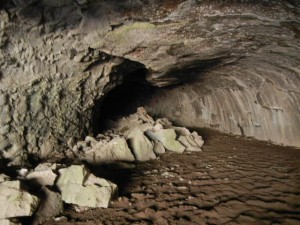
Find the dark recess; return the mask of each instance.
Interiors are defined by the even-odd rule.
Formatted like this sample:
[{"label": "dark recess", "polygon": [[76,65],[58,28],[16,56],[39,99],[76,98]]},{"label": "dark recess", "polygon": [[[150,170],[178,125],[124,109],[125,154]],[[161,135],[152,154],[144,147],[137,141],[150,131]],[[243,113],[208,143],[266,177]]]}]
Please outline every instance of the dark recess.
[{"label": "dark recess", "polygon": [[119,118],[136,112],[137,107],[142,106],[144,99],[149,99],[153,92],[155,88],[149,84],[146,80],[147,68],[140,68],[124,76],[123,83],[112,90],[106,95],[104,99],[99,100],[94,106],[92,126],[94,135],[96,135],[108,128],[105,121],[118,119]]}]

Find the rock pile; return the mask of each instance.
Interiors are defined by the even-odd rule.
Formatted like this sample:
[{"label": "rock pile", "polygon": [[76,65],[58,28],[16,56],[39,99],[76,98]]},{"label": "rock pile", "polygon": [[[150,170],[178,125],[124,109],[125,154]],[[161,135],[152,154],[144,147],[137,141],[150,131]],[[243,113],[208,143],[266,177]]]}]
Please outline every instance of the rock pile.
[{"label": "rock pile", "polygon": [[124,117],[116,121],[111,121],[110,124],[111,129],[102,134],[100,134],[95,138],[87,136],[84,141],[80,141],[72,148],[72,152],[81,160],[86,161],[91,164],[97,164],[102,162],[115,161],[145,161],[154,159],[159,155],[165,153],[165,151],[171,151],[179,153],[186,151],[200,151],[204,143],[201,136],[198,135],[196,131],[191,133],[187,128],[173,126],[171,122],[165,118],[155,120],[147,114],[146,110],[142,107],[139,107],[136,112],[127,117]]},{"label": "rock pile", "polygon": [[[38,225],[62,213],[64,207],[64,203],[71,204],[79,211],[91,208],[103,207],[107,208],[113,198],[117,196],[118,189],[116,185],[107,180],[95,176],[83,165],[75,165],[67,166],[62,164],[50,163],[42,163],[32,170],[24,169],[19,170],[19,176],[14,180],[4,174],[0,174],[0,225],[9,224],[19,224],[18,218],[33,216],[33,224]],[[110,121],[110,129],[94,138],[87,135],[84,141],[80,141],[75,144],[72,149],[68,150],[67,155],[72,155],[76,161],[85,161],[93,165],[106,162],[115,161],[145,161],[154,159],[167,151],[181,153],[185,151],[200,151],[204,143],[201,137],[195,132],[190,132],[187,128],[173,126],[171,122],[164,118],[155,120],[149,116],[144,108],[140,107],[137,112],[127,117],[122,118],[116,121]],[[31,194],[38,189],[39,190],[35,195]]]},{"label": "rock pile", "polygon": [[[74,165],[67,167],[65,165],[45,163],[38,166],[33,170],[27,173],[23,168],[18,178],[14,180],[4,174],[0,174],[0,225],[9,224],[19,224],[18,217],[26,217],[34,215],[32,224],[36,225],[44,222],[62,213],[64,207],[63,202],[74,205],[77,209],[82,210],[89,208],[103,207],[107,208],[110,202],[117,194],[117,186],[106,180],[95,176],[83,165]],[[39,191],[36,195],[30,194],[37,186]],[[24,186],[28,183],[28,187]]]}]

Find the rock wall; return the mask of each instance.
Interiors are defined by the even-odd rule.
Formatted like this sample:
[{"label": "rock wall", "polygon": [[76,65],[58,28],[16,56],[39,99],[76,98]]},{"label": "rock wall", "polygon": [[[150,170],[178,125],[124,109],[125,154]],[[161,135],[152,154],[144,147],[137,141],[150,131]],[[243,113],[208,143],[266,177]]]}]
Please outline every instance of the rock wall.
[{"label": "rock wall", "polygon": [[170,98],[169,89],[155,98],[162,101],[154,105],[149,103],[150,111],[170,118],[187,125],[212,127],[225,132],[248,135],[256,138],[299,147],[300,134],[299,99],[299,33],[299,3],[295,1],[275,1],[235,3],[231,1],[217,2],[189,0],[165,1],[50,1],[46,0],[38,1],[7,0],[0,2],[0,146],[1,158],[13,160],[12,164],[24,163],[29,156],[41,158],[54,157],[65,147],[70,137],[81,137],[91,132],[93,108],[96,102],[116,85],[120,84],[124,75],[144,65],[149,70],[148,81],[157,86],[163,87],[185,82],[191,83],[171,90],[175,93]]}]

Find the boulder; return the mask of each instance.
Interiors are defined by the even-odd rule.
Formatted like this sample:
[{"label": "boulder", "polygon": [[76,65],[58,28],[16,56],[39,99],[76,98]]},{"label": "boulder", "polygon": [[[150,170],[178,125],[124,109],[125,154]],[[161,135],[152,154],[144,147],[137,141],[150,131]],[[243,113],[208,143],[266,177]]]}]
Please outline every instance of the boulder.
[{"label": "boulder", "polygon": [[59,172],[59,177],[56,183],[56,186],[60,189],[61,189],[67,184],[71,184],[76,185],[74,184],[82,185],[84,181],[86,179],[90,172],[88,170],[84,165],[72,165],[72,166],[65,168],[60,169]]},{"label": "boulder", "polygon": [[0,183],[0,219],[4,219],[17,217],[21,217],[30,216],[34,213],[38,206],[40,201],[39,201],[38,197],[35,196],[22,189],[20,181],[4,181]]},{"label": "boulder", "polygon": [[136,160],[141,161],[145,161],[157,158],[153,151],[153,145],[150,141],[139,128],[135,128],[130,131],[128,136],[127,137],[130,144],[130,146],[134,154]]},{"label": "boulder", "polygon": [[181,136],[183,135],[179,136],[178,141],[184,146],[185,146],[187,151],[202,151],[200,147],[198,147],[196,142],[190,137],[192,136]]},{"label": "boulder", "polygon": [[61,192],[63,201],[70,204],[75,204],[82,207],[89,207],[93,208],[100,207],[108,207],[111,200],[116,194],[116,185],[109,182],[103,179],[96,177],[92,174],[83,165],[73,166],[63,169],[59,170],[60,175],[57,182],[57,186]]},{"label": "boulder", "polygon": [[158,155],[163,154],[165,153],[165,149],[162,143],[158,141],[154,141],[154,149],[153,147],[154,153]]},{"label": "boulder", "polygon": [[49,185],[50,186],[54,185],[55,180],[57,176],[51,169],[45,169],[47,170],[36,171],[30,172],[26,177],[26,179],[34,181],[34,183],[35,183],[41,186]]},{"label": "boulder", "polygon": [[35,214],[34,219],[32,225],[36,225],[41,224],[58,215],[63,212],[63,203],[62,198],[60,194],[52,191],[46,187],[42,187],[41,189],[42,201],[36,213]]},{"label": "boulder", "polygon": [[195,131],[191,133],[191,135],[197,144],[199,148],[200,147],[201,148],[204,144],[204,142],[201,136],[200,137],[196,131]]},{"label": "boulder", "polygon": [[177,135],[187,136],[191,134],[191,133],[187,128],[183,127],[172,126],[171,128],[174,129]]},{"label": "boulder", "polygon": [[93,164],[104,162],[113,161],[134,161],[135,158],[128,147],[127,143],[125,139],[121,137],[116,137],[107,143],[98,142],[95,146],[88,151],[80,153],[82,155],[78,156],[83,160],[85,160],[90,163]]},{"label": "boulder", "polygon": [[21,225],[21,223],[16,220],[18,219],[14,219],[14,221],[13,221],[6,219],[0,219],[0,225]]},{"label": "boulder", "polygon": [[160,141],[167,150],[172,151],[179,153],[182,153],[185,149],[185,148],[181,143],[176,140],[176,134],[174,130],[175,129],[160,129],[162,130],[152,131],[150,130],[146,131],[146,134],[151,140],[156,141]]}]

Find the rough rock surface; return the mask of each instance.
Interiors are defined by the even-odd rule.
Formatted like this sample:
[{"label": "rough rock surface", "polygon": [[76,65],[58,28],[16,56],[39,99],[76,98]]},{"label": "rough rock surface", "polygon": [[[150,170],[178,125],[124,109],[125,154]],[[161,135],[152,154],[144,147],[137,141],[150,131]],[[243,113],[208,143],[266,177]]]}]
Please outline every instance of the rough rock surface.
[{"label": "rough rock surface", "polygon": [[90,207],[94,208],[99,207],[108,207],[112,197],[116,195],[117,188],[116,185],[109,182],[104,179],[96,177],[88,171],[86,167],[82,165],[72,165],[71,167],[65,168],[59,170],[60,175],[56,183],[57,186],[61,192],[62,198],[63,201],[70,204],[75,204],[82,207]]},{"label": "rough rock surface", "polygon": [[163,86],[187,82],[185,85],[159,91],[155,93],[147,104],[151,112],[162,117],[167,117],[184,126],[206,126],[225,132],[255,137],[262,140],[270,140],[276,143],[300,147],[299,88],[300,84],[299,73],[299,1],[248,1],[241,3],[230,1],[199,1],[195,0],[161,1],[99,1],[40,1],[2,0],[0,6],[0,146],[1,157],[10,160],[12,165],[26,163],[29,155],[39,158],[57,157],[66,148],[68,140],[72,137],[79,139],[92,132],[93,116],[96,110],[94,105],[110,90],[122,82],[123,77],[140,68],[148,69],[147,79],[154,85]]},{"label": "rough rock surface", "polygon": [[119,179],[124,178],[124,174],[128,174],[126,182],[120,188],[120,197],[112,202],[111,207],[107,209],[97,209],[82,213],[76,213],[70,210],[63,214],[66,218],[58,222],[52,221],[44,225],[91,225],[95,224],[128,225],[147,225],[151,224],[172,225],[205,225],[209,224],[228,225],[268,225],[272,224],[285,225],[300,225],[300,197],[299,193],[300,181],[300,152],[296,149],[272,145],[239,137],[234,137],[227,135],[209,131],[205,137],[207,142],[203,147],[203,152],[185,152],[181,154],[163,154],[160,160],[137,164],[135,168],[116,169],[111,171],[111,177],[119,173]]},{"label": "rough rock surface", "polygon": [[41,224],[62,213],[64,208],[62,198],[60,194],[52,191],[46,187],[42,187],[41,190],[42,196],[41,203],[34,216],[33,220],[32,225],[36,225]]},{"label": "rough rock surface", "polygon": [[80,141],[75,144],[73,148],[66,151],[66,155],[82,161],[86,161],[90,164],[95,165],[109,163],[116,161],[147,161],[156,158],[156,154],[159,155],[165,153],[167,150],[179,153],[186,151],[200,151],[204,143],[203,139],[195,131],[191,133],[187,128],[171,126],[172,124],[167,118],[162,118],[154,120],[143,107],[138,107],[136,113],[130,114],[129,116],[120,118],[117,120],[108,122],[113,129],[107,130],[102,134],[98,134],[96,138],[87,136],[84,141]]},{"label": "rough rock surface", "polygon": [[119,137],[115,137],[111,139],[113,140],[107,141],[101,141],[101,140],[94,146],[90,148],[86,148],[79,152],[76,151],[75,153],[81,160],[85,160],[89,163],[95,164],[100,163],[114,161],[134,161],[134,157],[126,142],[125,138]]},{"label": "rough rock surface", "polygon": [[159,129],[161,130],[153,131],[149,130],[145,133],[154,141],[160,141],[167,150],[176,152],[181,153],[185,150],[185,148],[184,146],[180,144],[180,142],[176,140],[176,134],[174,130],[172,129]]},{"label": "rough rock surface", "polygon": [[147,137],[145,136],[143,131],[138,128],[131,130],[127,137],[129,141],[131,147],[135,156],[136,160],[141,161],[145,161],[153,159],[157,158],[153,151],[154,147],[153,145]]},{"label": "rough rock surface", "polygon": [[35,196],[22,189],[20,181],[4,181],[0,183],[0,202],[1,206],[0,215],[0,219],[4,219],[18,217],[23,217],[30,216],[34,213],[37,208],[39,204],[39,199]]},{"label": "rough rock surface", "polygon": [[34,182],[35,182],[41,186],[50,185],[48,186],[53,186],[57,176],[51,169],[47,169],[49,170],[39,171],[34,171],[29,173],[26,177],[26,179],[30,180],[34,180]]}]

